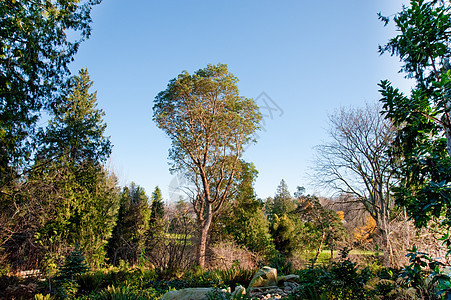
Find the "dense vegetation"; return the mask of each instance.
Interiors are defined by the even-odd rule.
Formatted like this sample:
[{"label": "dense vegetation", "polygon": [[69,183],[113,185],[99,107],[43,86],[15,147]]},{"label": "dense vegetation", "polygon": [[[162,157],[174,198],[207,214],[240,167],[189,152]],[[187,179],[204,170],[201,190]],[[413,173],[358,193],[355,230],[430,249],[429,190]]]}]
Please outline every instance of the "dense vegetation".
[{"label": "dense vegetation", "polygon": [[[0,297],[11,298],[147,299],[158,298],[171,289],[208,286],[222,288],[248,284],[256,269],[264,265],[272,266],[283,274],[299,274],[298,287],[289,298],[296,299],[449,299],[451,286],[446,267],[451,249],[449,208],[451,196],[451,128],[450,5],[437,1],[414,0],[393,18],[400,33],[379,50],[398,56],[404,64],[402,71],[416,82],[410,96],[404,95],[388,81],[380,81],[381,103],[360,108],[342,108],[330,117],[330,143],[319,145],[315,172],[317,182],[336,191],[338,196],[329,198],[307,195],[303,186],[292,196],[283,179],[272,197],[259,200],[253,188],[258,171],[255,165],[243,160],[243,153],[259,128],[262,117],[254,100],[241,96],[237,87],[237,79],[224,64],[210,65],[191,74],[186,71],[170,81],[166,89],[154,99],[153,120],[171,138],[170,161],[172,171],[183,177],[188,184],[182,187],[188,197],[166,205],[157,186],[149,198],[143,188],[134,183],[120,188],[114,174],[104,166],[113,148],[105,133],[104,112],[97,107],[96,95],[86,68],[71,76],[68,68],[81,42],[90,36],[90,10],[101,1],[2,1],[0,5],[0,98]],[[80,35],[78,40],[71,42],[67,36],[69,30]],[[229,293],[219,292],[211,298],[228,299]],[[38,126],[42,114],[49,118],[43,127]],[[385,24],[391,20],[380,15]]]}]

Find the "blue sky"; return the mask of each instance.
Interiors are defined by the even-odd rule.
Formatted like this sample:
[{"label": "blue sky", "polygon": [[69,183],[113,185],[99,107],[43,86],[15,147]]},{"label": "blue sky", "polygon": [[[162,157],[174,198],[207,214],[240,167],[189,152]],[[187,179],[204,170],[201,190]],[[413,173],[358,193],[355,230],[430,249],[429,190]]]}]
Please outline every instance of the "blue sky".
[{"label": "blue sky", "polygon": [[[308,175],[314,156],[314,146],[327,141],[327,115],[342,106],[359,106],[379,99],[377,82],[387,78],[408,92],[408,83],[398,72],[400,64],[398,58],[378,55],[377,48],[395,34],[393,23],[386,27],[376,18],[378,12],[388,15],[396,13],[406,1],[391,0],[259,1],[161,1],[139,0],[127,1],[105,0],[93,10],[93,29],[91,38],[83,43],[71,67],[74,73],[81,68],[87,68],[93,81],[99,105],[106,113],[107,132],[114,146],[110,166],[118,176],[122,185],[133,181],[146,189],[149,196],[157,184],[161,189],[166,200],[170,198],[169,186],[174,184],[174,176],[169,173],[167,159],[170,141],[152,120],[153,98],[166,87],[169,81],[185,69],[191,73],[209,64],[226,63],[233,74],[239,78],[239,89],[243,96],[257,98],[263,91],[268,103],[278,110],[274,116],[265,118],[265,130],[259,133],[258,142],[247,149],[244,158],[254,163],[259,173],[255,186],[258,196],[262,198],[273,196],[282,177],[293,193],[298,185],[306,187],[308,193],[321,194],[321,190],[313,186]],[[258,98],[258,104],[264,106],[263,98]]]}]

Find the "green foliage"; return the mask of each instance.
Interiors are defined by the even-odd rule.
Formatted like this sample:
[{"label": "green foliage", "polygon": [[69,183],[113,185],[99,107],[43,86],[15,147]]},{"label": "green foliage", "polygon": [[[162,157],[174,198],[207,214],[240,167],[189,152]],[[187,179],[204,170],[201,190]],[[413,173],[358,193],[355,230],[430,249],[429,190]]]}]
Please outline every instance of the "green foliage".
[{"label": "green foliage", "polygon": [[321,252],[323,245],[332,250],[336,249],[339,241],[344,241],[346,234],[342,221],[334,210],[324,208],[316,196],[308,196],[302,196],[297,199],[298,204],[296,210],[297,213],[301,221],[304,222],[304,231],[301,240],[307,250],[316,250],[315,260],[317,260]]},{"label": "green foliage", "polygon": [[299,232],[297,229],[295,221],[294,221],[285,214],[280,217],[276,215],[274,217],[273,224],[271,228],[271,233],[274,239],[275,246],[276,250],[288,257],[290,255],[299,247]]},{"label": "green foliage", "polygon": [[52,300],[53,298],[51,294],[47,294],[45,295],[41,294],[37,294],[34,296],[34,300]]},{"label": "green foliage", "polygon": [[143,188],[132,182],[129,187],[124,187],[120,197],[120,202],[119,211],[117,216],[117,220],[107,247],[108,256],[112,265],[118,265],[121,259],[131,264],[136,264],[140,256],[145,250],[146,236],[149,229],[149,221],[151,213],[148,203],[148,198]]},{"label": "green foliage", "polygon": [[291,262],[287,261],[287,256],[281,253],[277,252],[275,252],[272,257],[270,257],[269,261],[270,267],[277,269],[279,275],[280,274],[284,275],[292,274],[294,270]]},{"label": "green foliage", "polygon": [[386,117],[393,121],[398,130],[392,153],[400,182],[395,191],[398,203],[405,206],[417,226],[426,226],[432,217],[444,217],[443,225],[450,227],[449,209],[451,196],[451,148],[450,97],[451,77],[449,60],[450,54],[450,37],[451,21],[449,11],[449,4],[441,4],[437,1],[411,0],[410,5],[395,16],[394,20],[399,33],[380,49],[382,53],[387,52],[399,56],[404,65],[402,69],[406,75],[416,81],[416,86],[412,90],[410,96],[404,95],[387,80],[380,82],[380,89]]},{"label": "green foliage", "polygon": [[292,295],[291,299],[311,299],[308,297],[313,297],[313,299],[368,299],[369,293],[365,289],[365,285],[372,276],[367,269],[359,270],[354,263],[347,259],[343,259],[338,262],[333,262],[329,267],[312,267],[296,272],[300,277],[300,286]]},{"label": "green foliage", "polygon": [[96,92],[92,93],[89,90],[93,84],[86,69],[80,69],[78,76],[73,77],[69,80],[67,90],[69,94],[60,98],[52,107],[52,116],[43,138],[43,149],[40,150],[38,155],[50,160],[62,157],[66,157],[70,163],[76,166],[88,160],[100,163],[104,162],[110,155],[112,146],[108,138],[104,136],[106,125],[102,119],[104,112],[100,109],[96,109],[97,105]]},{"label": "green foliage", "polygon": [[435,295],[438,299],[443,296],[446,299],[451,296],[451,290],[450,277],[443,272],[444,264],[431,258],[425,253],[421,252],[414,246],[407,255],[409,258],[409,265],[405,266],[400,275],[406,285],[415,288],[418,292],[419,295],[431,297]]},{"label": "green foliage", "polygon": [[171,139],[172,145],[169,154],[172,166],[170,170],[179,172],[185,175],[189,182],[193,184],[192,197],[193,207],[198,219],[199,229],[199,245],[197,257],[199,265],[204,266],[208,232],[214,215],[218,213],[225,202],[235,177],[239,174],[240,158],[244,150],[244,146],[254,141],[253,133],[259,128],[259,122],[262,117],[254,100],[240,96],[237,85],[238,79],[228,71],[227,65],[222,64],[208,66],[197,71],[192,75],[185,71],[176,78],[171,80],[166,89],[158,94],[154,101],[153,112],[153,119],[157,124]]},{"label": "green foliage", "polygon": [[296,203],[289,193],[288,188],[284,180],[282,179],[278,187],[274,199],[269,198],[266,202],[265,205],[266,214],[270,224],[270,232],[274,241],[275,249],[285,257],[292,255],[300,246],[300,237],[299,233],[303,231],[303,226],[296,214]]},{"label": "green foliage", "polygon": [[76,294],[78,290],[79,286],[77,280],[79,276],[89,271],[89,267],[88,267],[83,254],[77,246],[70,254],[66,257],[64,265],[59,268],[58,275],[55,279],[56,289],[56,296],[66,299],[67,298],[73,298]]},{"label": "green foliage", "polygon": [[38,217],[39,225],[35,235],[36,241],[45,253],[45,267],[56,263],[69,248],[77,243],[84,249],[88,262],[93,265],[99,265],[104,262],[105,254],[104,247],[111,234],[113,228],[118,207],[118,192],[116,188],[116,178],[105,171],[102,164],[110,153],[111,146],[108,138],[103,135],[106,127],[102,120],[103,111],[97,108],[95,93],[90,93],[89,89],[92,84],[86,70],[81,70],[78,76],[73,77],[68,87],[67,95],[60,98],[59,102],[55,103],[52,115],[47,130],[43,132],[40,140],[41,146],[38,152],[36,161],[28,180],[28,186],[24,186],[28,198],[40,209]]},{"label": "green foliage", "polygon": [[225,216],[219,215],[220,221],[225,224],[225,233],[229,235],[240,245],[245,246],[248,250],[260,253],[266,256],[272,253],[274,249],[271,236],[269,232],[269,224],[264,214],[262,204],[256,197],[253,185],[257,175],[257,171],[252,163],[247,163],[243,161],[239,180],[234,192],[231,205],[231,209],[225,213]]},{"label": "green foliage", "polygon": [[288,187],[284,180],[282,179],[277,189],[275,197],[271,201],[267,203],[266,209],[270,222],[274,221],[274,218],[276,215],[280,217],[285,214],[288,215],[295,211],[296,205],[288,190]]},{"label": "green foliage", "polygon": [[[100,0],[89,0],[82,3],[78,0],[60,1],[38,0],[22,0],[20,1],[2,1],[0,5],[0,25],[2,29],[0,35],[1,70],[0,79],[0,186],[3,190],[4,185],[10,181],[18,167],[22,166],[30,159],[33,149],[28,138],[32,134],[39,116],[39,112],[43,106],[50,107],[54,99],[59,93],[69,71],[68,65],[72,60],[81,42],[90,35],[91,30],[90,26],[91,20],[90,13],[93,5],[100,3]],[[68,37],[68,32],[79,36],[74,40]]]},{"label": "green foliage", "polygon": [[151,225],[157,226],[158,221],[162,222],[161,221],[164,216],[164,204],[160,188],[157,186],[152,194],[151,201],[151,212],[150,219],[151,227],[154,227]]}]

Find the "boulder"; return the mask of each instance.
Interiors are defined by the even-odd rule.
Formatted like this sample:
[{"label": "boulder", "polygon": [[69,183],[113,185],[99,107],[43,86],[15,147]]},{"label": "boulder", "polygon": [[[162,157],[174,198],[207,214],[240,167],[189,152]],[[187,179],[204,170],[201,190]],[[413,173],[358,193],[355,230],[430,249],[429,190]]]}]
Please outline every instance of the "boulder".
[{"label": "boulder", "polygon": [[269,267],[270,266],[266,266],[257,271],[257,272],[251,280],[249,286],[249,291],[252,291],[252,289],[260,287],[268,287],[277,286],[277,269]]},{"label": "boulder", "polygon": [[207,300],[207,293],[213,290],[213,288],[187,288],[180,290],[170,291],[163,295],[164,296],[160,299],[163,300]]},{"label": "boulder", "polygon": [[246,290],[243,286],[239,285],[235,287],[235,289],[231,295],[231,299],[233,299],[237,298],[241,299],[242,298],[238,298],[246,294]]}]

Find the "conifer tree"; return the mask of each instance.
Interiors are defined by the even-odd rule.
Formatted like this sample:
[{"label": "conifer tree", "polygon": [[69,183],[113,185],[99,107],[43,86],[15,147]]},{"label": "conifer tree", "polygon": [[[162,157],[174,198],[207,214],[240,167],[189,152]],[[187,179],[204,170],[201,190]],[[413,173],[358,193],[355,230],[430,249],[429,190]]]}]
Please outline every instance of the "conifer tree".
[{"label": "conifer tree", "polygon": [[151,201],[151,214],[150,218],[151,226],[154,225],[160,220],[164,217],[164,206],[163,199],[161,193],[161,191],[158,186],[157,186],[152,194]]},{"label": "conifer tree", "polygon": [[108,256],[112,264],[116,265],[121,259],[131,264],[137,263],[140,256],[144,250],[145,244],[146,234],[149,228],[150,210],[148,204],[148,198],[143,188],[132,182],[129,187],[124,187],[120,197],[120,205],[116,224],[108,244]]},{"label": "conifer tree", "polygon": [[[96,94],[89,91],[92,83],[86,70],[81,70],[78,76],[73,77],[68,83],[66,95],[60,98],[53,110],[47,130],[42,133],[41,146],[38,152],[36,163],[29,179],[38,187],[34,189],[39,193],[39,187],[46,187],[50,192],[31,196],[49,207],[48,216],[44,220],[39,232],[39,241],[52,257],[55,251],[53,237],[55,235],[61,238],[57,244],[62,244],[68,246],[78,243],[84,250],[89,264],[99,264],[103,262],[105,254],[104,247],[111,234],[113,228],[118,207],[118,194],[115,176],[109,175],[102,165],[111,152],[111,145],[108,137],[104,136],[106,126],[102,119],[103,111],[97,108]],[[60,247],[59,256],[64,255],[64,251]]]},{"label": "conifer tree", "polygon": [[222,216],[222,221],[225,225],[226,232],[233,237],[238,244],[244,246],[249,250],[261,253],[266,255],[271,253],[273,249],[272,238],[269,232],[269,224],[264,214],[262,202],[257,199],[253,185],[258,173],[253,164],[251,163],[242,162],[241,172],[239,180],[235,191],[233,197],[230,211],[224,216]]}]

